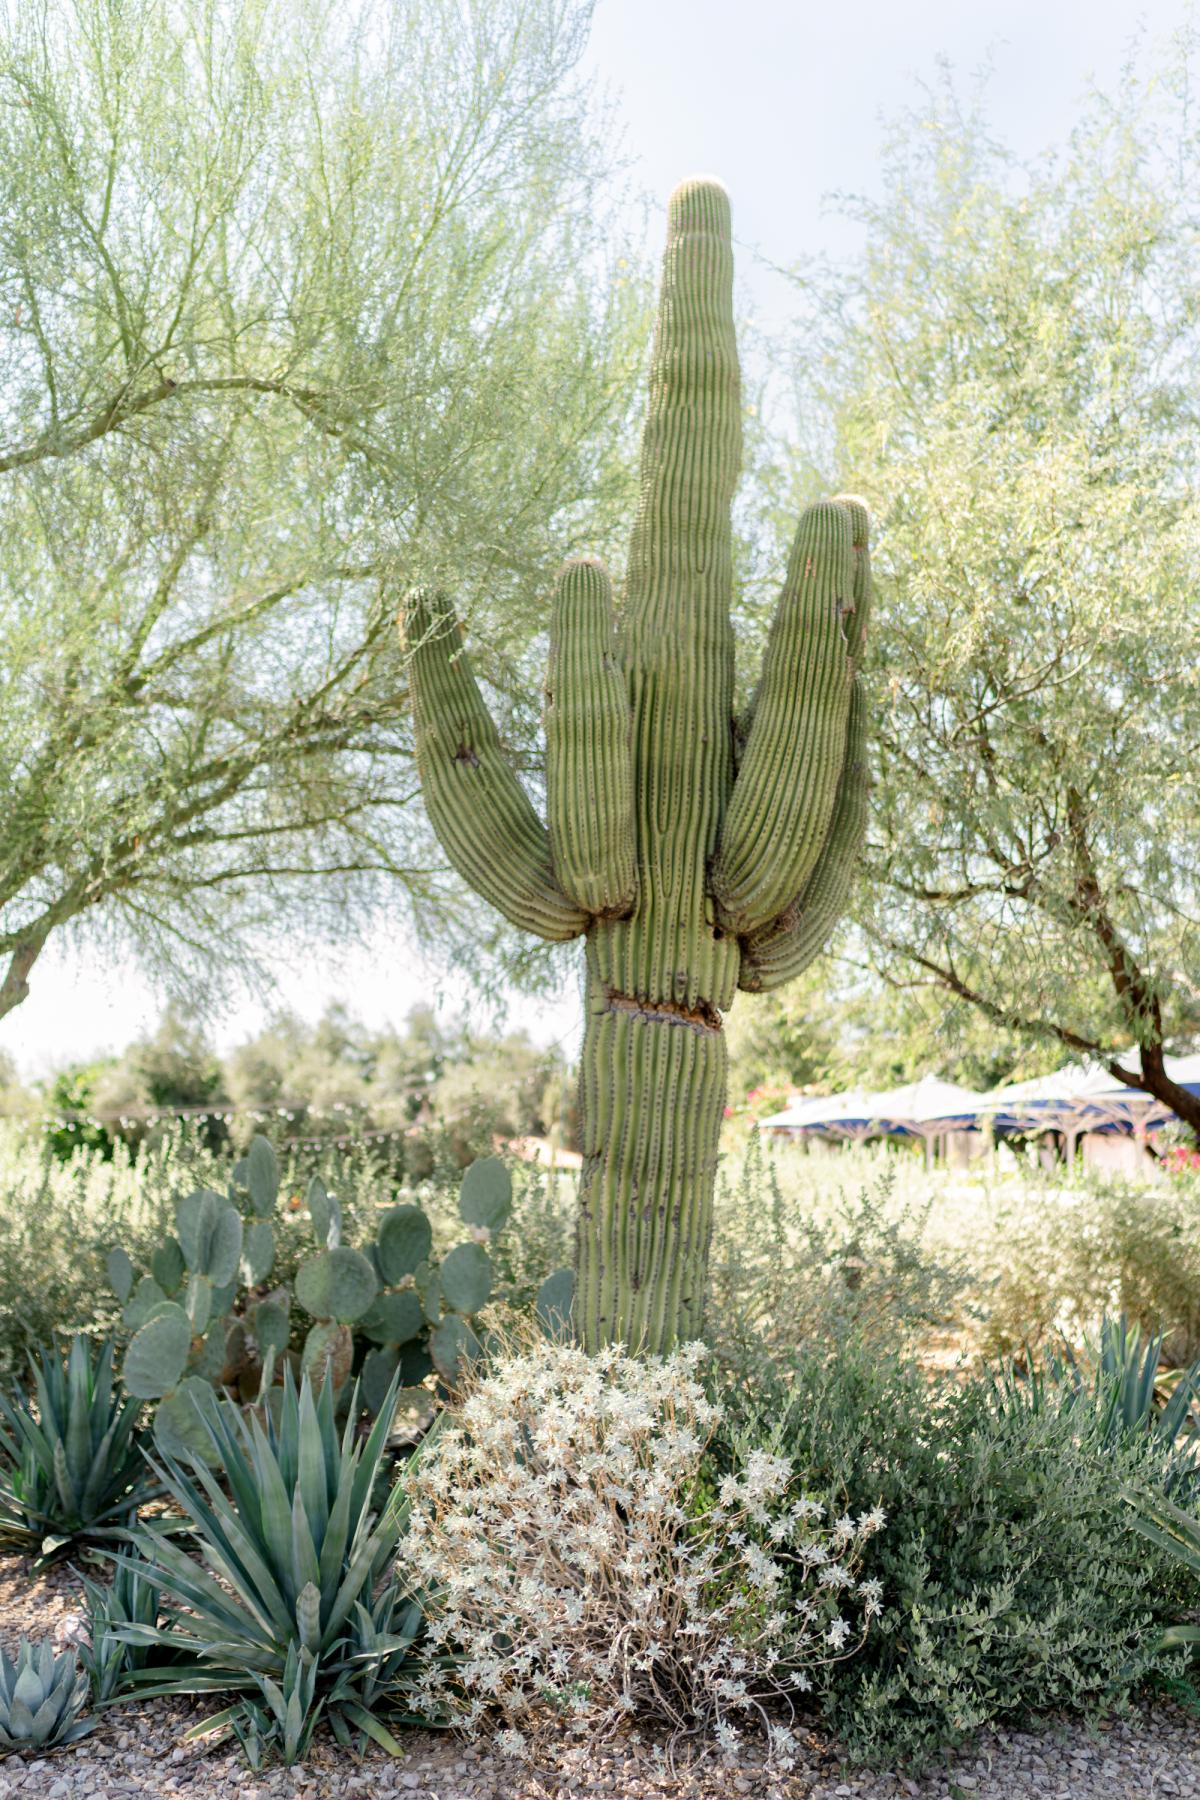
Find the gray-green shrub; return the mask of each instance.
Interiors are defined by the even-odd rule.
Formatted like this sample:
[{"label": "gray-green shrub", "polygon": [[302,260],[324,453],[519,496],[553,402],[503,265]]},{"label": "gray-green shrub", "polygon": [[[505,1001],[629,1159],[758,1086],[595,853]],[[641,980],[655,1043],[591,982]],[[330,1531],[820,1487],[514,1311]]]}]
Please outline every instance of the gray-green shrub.
[{"label": "gray-green shrub", "polygon": [[883,1582],[883,1614],[860,1655],[833,1673],[821,1698],[825,1717],[853,1761],[919,1767],[990,1722],[1029,1720],[1061,1709],[1091,1715],[1117,1708],[1161,1666],[1160,1630],[1200,1593],[1200,1586],[1131,1531],[1122,1484],[1158,1480],[1163,1473],[1152,1441],[1108,1445],[1072,1408],[997,1412],[987,1377],[931,1382],[905,1350],[890,1352],[850,1331],[825,1345],[811,1340],[775,1360],[773,1376],[759,1366],[752,1388],[732,1369],[722,1395],[743,1454],[749,1438],[793,1459],[814,1492],[853,1512],[880,1504],[888,1526],[873,1545],[867,1572]]}]

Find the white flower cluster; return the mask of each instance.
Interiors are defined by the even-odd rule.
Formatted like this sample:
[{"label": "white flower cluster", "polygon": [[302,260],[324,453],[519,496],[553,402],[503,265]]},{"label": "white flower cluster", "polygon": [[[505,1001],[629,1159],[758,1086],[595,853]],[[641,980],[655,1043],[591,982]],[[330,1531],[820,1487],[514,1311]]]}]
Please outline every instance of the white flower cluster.
[{"label": "white flower cluster", "polygon": [[[453,1422],[439,1432],[410,1472],[411,1514],[403,1551],[403,1578],[423,1590],[432,1641],[445,1652],[425,1677],[430,1693],[471,1728],[491,1709],[501,1714],[504,1747],[515,1754],[549,1732],[599,1738],[626,1721],[665,1727],[674,1735],[709,1730],[728,1756],[736,1754],[740,1725],[770,1702],[809,1686],[806,1670],[851,1650],[880,1604],[879,1585],[856,1577],[862,1543],[884,1523],[880,1512],[827,1524],[820,1505],[795,1495],[792,1468],[780,1457],[754,1452],[713,1491],[705,1477],[703,1453],[718,1417],[697,1377],[704,1346],[690,1345],[666,1359],[632,1360],[615,1348],[591,1358],[573,1346],[545,1343],[476,1379]],[[793,1742],[786,1727],[771,1723],[771,1755],[777,1767],[791,1767]]]}]

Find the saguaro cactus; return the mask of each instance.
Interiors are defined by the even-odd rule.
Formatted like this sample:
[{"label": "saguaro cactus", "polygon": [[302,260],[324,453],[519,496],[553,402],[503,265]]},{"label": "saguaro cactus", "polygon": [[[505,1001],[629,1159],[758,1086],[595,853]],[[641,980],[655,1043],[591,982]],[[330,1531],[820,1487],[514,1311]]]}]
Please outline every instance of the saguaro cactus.
[{"label": "saguaro cactus", "polygon": [[688,181],[672,195],[641,464],[641,490],[620,617],[603,567],[591,560],[569,563],[559,576],[550,619],[550,668],[545,700],[547,825],[543,825],[508,761],[477,687],[452,612],[427,593],[405,605],[419,767],[430,819],[453,865],[507,919],[550,940],[587,936],[587,1024],[582,1059],[584,1150],[577,1243],[575,1328],[586,1347],[618,1340],[647,1353],[700,1333],[727,1059],[722,1020],[738,990],[764,991],[791,979],[818,953],[843,907],[865,816],[864,704],[858,677],[870,591],[866,511],[844,497],[812,505],[800,520],[754,700],[742,721],[733,718],[731,503],[740,463],[741,405],[732,306],[732,249],[728,198],[717,183]]}]

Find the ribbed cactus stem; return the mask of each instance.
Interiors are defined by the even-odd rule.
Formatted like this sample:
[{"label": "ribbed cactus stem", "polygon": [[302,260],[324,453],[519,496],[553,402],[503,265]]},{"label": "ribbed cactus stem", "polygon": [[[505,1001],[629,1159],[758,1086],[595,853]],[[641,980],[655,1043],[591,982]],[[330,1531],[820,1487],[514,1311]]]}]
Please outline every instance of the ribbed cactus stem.
[{"label": "ribbed cactus stem", "polygon": [[835,801],[853,672],[847,652],[845,621],[854,608],[851,522],[846,507],[828,500],[806,510],[794,540],[786,579],[770,633],[751,724],[713,873],[713,884],[725,921],[736,934],[747,935],[777,916],[808,880],[826,836]]},{"label": "ribbed cactus stem", "polygon": [[847,619],[847,649],[850,691],[844,746],[833,814],[815,866],[797,895],[776,917],[744,939],[739,988],[753,993],[774,989],[797,977],[821,951],[845,910],[866,824],[869,788],[867,765],[867,705],[859,669],[864,652],[872,592],[866,507],[853,496],[839,496],[836,504],[846,513],[851,531],[853,608]]},{"label": "ribbed cactus stem", "polygon": [[561,889],[588,914],[600,918],[622,915],[632,908],[637,889],[630,734],[631,712],[618,649],[611,586],[607,572],[595,561],[582,560],[567,565],[559,577],[551,617],[549,669],[545,697],[547,809],[552,865]]},{"label": "ribbed cactus stem", "polygon": [[552,872],[549,836],[503,752],[496,727],[481,696],[453,614],[426,593],[417,592],[405,604],[404,630],[410,665],[418,770],[429,819],[453,866],[469,885],[514,924],[549,940],[571,939],[586,928],[588,914],[561,890]]},{"label": "ribbed cactus stem", "polygon": [[724,1016],[738,989],[777,986],[820,950],[845,903],[866,812],[865,705],[857,677],[870,592],[865,510],[857,500],[821,501],[801,518],[736,775],[734,765],[731,504],[740,461],[741,407],[732,304],[732,243],[728,198],[716,182],[691,181],[672,195],[641,460],[641,488],[618,631],[606,576],[594,562],[570,564],[560,577],[552,610],[546,709],[548,831],[542,827],[503,755],[451,623],[418,597],[407,610],[418,754],[431,819],[455,867],[511,919],[549,938],[587,933],[587,1021],[581,1069],[584,1148],[577,1241],[575,1330],[587,1348],[618,1340],[647,1353],[701,1332],[714,1183],[726,1083]]},{"label": "ribbed cactus stem", "polygon": [[583,1168],[577,1246],[576,1330],[587,1348],[620,1341],[635,1351],[655,1351],[701,1333],[713,1190],[726,1088],[726,1042],[716,1010],[680,1009],[615,994],[597,974],[589,945],[588,1009],[582,1060]]},{"label": "ribbed cactus stem", "polygon": [[740,387],[732,304],[733,261],[728,197],[715,182],[689,182],[672,196],[641,459],[640,499],[631,541],[623,619],[624,657],[633,717],[633,764],[640,896],[635,915],[596,943],[597,977],[618,993],[686,1005],[730,1006],[736,987],[738,947],[718,926],[706,878],[733,778],[731,722],[733,679],[731,504],[739,469],[741,442]]},{"label": "ribbed cactus stem", "polygon": [[739,987],[749,993],[773,990],[796,978],[819,955],[845,910],[866,821],[869,789],[866,765],[866,700],[860,684],[856,684],[851,697],[844,765],[828,836],[813,872],[798,898],[776,919],[744,941]]}]

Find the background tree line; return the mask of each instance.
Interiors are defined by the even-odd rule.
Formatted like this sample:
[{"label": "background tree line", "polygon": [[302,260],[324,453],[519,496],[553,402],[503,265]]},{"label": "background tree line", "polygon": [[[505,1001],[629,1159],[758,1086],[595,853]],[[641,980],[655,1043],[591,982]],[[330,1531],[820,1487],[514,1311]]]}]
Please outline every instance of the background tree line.
[{"label": "background tree line", "polygon": [[368,1029],[342,1005],[331,1006],[314,1025],[280,1012],[263,1030],[223,1055],[217,1053],[201,1023],[171,1004],[153,1032],[116,1055],[66,1065],[42,1080],[24,1085],[10,1064],[0,1064],[0,1115],[44,1124],[50,1149],[68,1157],[83,1144],[104,1153],[120,1140],[132,1146],[174,1130],[180,1115],[207,1146],[243,1145],[258,1128],[282,1146],[296,1139],[331,1145],[368,1136],[395,1175],[418,1181],[443,1159],[464,1166],[496,1143],[531,1135],[574,1150],[578,1124],[573,1083],[562,1050],[537,1048],[524,1032],[482,1034],[455,1020],[442,1022],[430,1008],[413,1008],[401,1028]]}]

